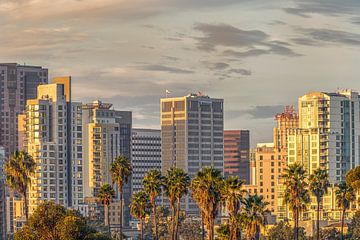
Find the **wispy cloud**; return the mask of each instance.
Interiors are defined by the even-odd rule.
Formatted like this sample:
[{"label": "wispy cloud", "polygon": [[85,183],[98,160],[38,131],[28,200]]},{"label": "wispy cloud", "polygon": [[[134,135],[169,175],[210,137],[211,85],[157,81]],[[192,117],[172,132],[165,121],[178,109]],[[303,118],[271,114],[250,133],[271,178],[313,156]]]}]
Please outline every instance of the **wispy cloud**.
[{"label": "wispy cloud", "polygon": [[241,58],[242,57],[247,57],[258,56],[268,54],[272,54],[288,56],[301,56],[300,54],[296,53],[289,47],[292,45],[284,41],[272,40],[270,35],[260,30],[243,30],[227,24],[211,24],[199,23],[195,25],[194,29],[203,33],[204,37],[196,37],[198,49],[205,51],[215,51],[217,47],[228,48],[222,52],[223,54]]}]

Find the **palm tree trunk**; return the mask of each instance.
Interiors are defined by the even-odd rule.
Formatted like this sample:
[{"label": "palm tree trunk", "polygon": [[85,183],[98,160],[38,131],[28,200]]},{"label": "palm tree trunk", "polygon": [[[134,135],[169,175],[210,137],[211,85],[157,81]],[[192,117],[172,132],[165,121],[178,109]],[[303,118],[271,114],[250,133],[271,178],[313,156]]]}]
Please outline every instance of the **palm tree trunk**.
[{"label": "palm tree trunk", "polygon": [[317,240],[320,240],[320,201],[318,201],[317,204]]},{"label": "palm tree trunk", "polygon": [[171,204],[171,240],[174,240],[175,238],[175,206],[172,202]]},{"label": "palm tree trunk", "polygon": [[345,215],[346,210],[347,209],[343,208],[341,220],[341,239],[344,240],[344,236],[343,231],[344,227]]},{"label": "palm tree trunk", "polygon": [[26,191],[23,193],[24,206],[25,212],[25,216],[27,222],[28,220],[28,216],[29,218],[28,213],[28,203]]},{"label": "palm tree trunk", "polygon": [[122,187],[118,184],[119,195],[120,199],[120,217],[119,228],[120,240],[124,239],[123,238],[123,196]]},{"label": "palm tree trunk", "polygon": [[109,205],[107,204],[105,204],[104,207],[104,211],[105,219],[104,217],[105,222],[105,226],[108,226],[108,235],[111,236],[110,223],[109,209]]},{"label": "palm tree trunk", "polygon": [[209,230],[209,240],[214,240],[214,223],[215,219],[211,218],[210,217],[208,226]]},{"label": "palm tree trunk", "polygon": [[179,197],[177,200],[176,218],[175,221],[175,240],[178,240],[179,224],[180,213],[181,205],[181,200]]},{"label": "palm tree trunk", "polygon": [[201,211],[202,225],[202,240],[205,240],[205,225],[204,221],[205,221],[204,217],[204,213],[202,212]]},{"label": "palm tree trunk", "polygon": [[153,203],[153,213],[154,217],[153,215],[154,219],[152,220],[154,220],[155,236],[155,240],[158,240],[158,232],[157,219],[157,215],[156,204],[156,200],[154,200]]},{"label": "palm tree trunk", "polygon": [[296,222],[297,220],[296,229],[296,240],[300,239],[299,238],[299,217],[297,217],[297,218]]},{"label": "palm tree trunk", "polygon": [[140,240],[143,240],[143,220],[141,217],[140,222]]}]

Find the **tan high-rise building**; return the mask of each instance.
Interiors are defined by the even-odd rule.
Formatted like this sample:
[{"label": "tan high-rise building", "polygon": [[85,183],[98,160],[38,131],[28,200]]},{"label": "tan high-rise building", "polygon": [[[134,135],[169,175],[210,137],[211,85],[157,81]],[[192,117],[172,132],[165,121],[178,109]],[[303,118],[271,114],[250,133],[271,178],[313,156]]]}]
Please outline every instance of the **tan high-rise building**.
[{"label": "tan high-rise building", "polygon": [[257,148],[253,150],[251,166],[251,184],[244,187],[251,193],[249,194],[255,194],[262,195],[265,201],[269,202],[268,209],[272,214],[277,216],[277,220],[284,220],[287,216],[287,210],[283,203],[283,188],[281,177],[287,165],[287,135],[290,130],[298,127],[298,114],[294,111],[293,107],[286,107],[283,113],[275,114],[276,126],[273,131],[274,135],[273,143],[261,143],[257,144]]},{"label": "tan high-rise building", "polygon": [[291,130],[288,137],[288,163],[301,162],[310,174],[317,168],[327,169],[330,182],[335,184],[344,180],[347,172],[360,164],[360,98],[357,92],[349,91],[340,91],[336,93],[331,93],[315,92],[307,94],[299,98],[299,128]]},{"label": "tan high-rise building", "polygon": [[71,77],[54,78],[54,83],[38,86],[37,94],[37,98],[29,100],[28,99],[25,112],[26,116],[25,120],[26,124],[25,130],[26,134],[24,145],[25,150],[32,156],[37,164],[34,176],[31,179],[31,186],[29,190],[29,210],[30,215],[40,203],[44,201],[53,201],[66,207],[71,207],[84,212],[83,199],[83,189],[82,136],[82,114],[81,103],[77,103],[71,102]]},{"label": "tan high-rise building", "polygon": [[[217,99],[211,98],[202,94],[190,94],[186,96],[175,98],[165,98],[161,99],[161,130],[162,162],[162,171],[164,175],[168,169],[173,166],[184,169],[189,174],[191,178],[200,170],[204,167],[211,166],[223,172],[224,166],[224,141],[223,99]],[[198,210],[196,204],[188,198],[186,198],[186,212],[197,214]]]},{"label": "tan high-rise building", "polygon": [[[111,165],[115,158],[121,155],[131,159],[131,140],[132,118],[132,113],[128,111],[118,111],[113,109],[112,104],[99,101],[94,102],[82,105],[83,113],[82,123],[83,127],[83,149],[84,171],[84,196],[90,201],[97,196],[101,185],[107,183],[112,184],[110,169]],[[123,222],[124,226],[128,226],[130,218],[129,207],[131,195],[131,179],[130,177],[125,185],[123,195],[124,201]],[[117,190],[115,186],[113,187]]]},{"label": "tan high-rise building", "polygon": [[294,129],[298,128],[299,124],[299,117],[295,110],[293,106],[286,106],[284,112],[275,115],[275,118],[277,125],[274,129],[274,148],[286,151],[288,146],[288,139],[287,137],[289,128],[290,129]]}]

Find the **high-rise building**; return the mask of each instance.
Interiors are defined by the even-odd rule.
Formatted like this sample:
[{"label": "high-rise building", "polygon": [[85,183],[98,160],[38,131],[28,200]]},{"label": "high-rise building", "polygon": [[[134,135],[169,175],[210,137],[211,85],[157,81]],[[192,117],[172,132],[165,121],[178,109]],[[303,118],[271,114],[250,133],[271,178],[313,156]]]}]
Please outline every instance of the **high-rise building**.
[{"label": "high-rise building", "polygon": [[3,169],[5,161],[5,152],[4,148],[0,146],[0,239],[6,239],[6,191],[5,178]]},{"label": "high-rise building", "polygon": [[26,100],[36,98],[37,90],[38,85],[47,83],[48,79],[48,70],[41,67],[20,65],[15,63],[0,63],[0,86],[1,84],[0,93],[0,112],[2,113],[0,116],[0,146],[5,147],[5,156],[8,157],[10,153],[11,153],[18,149],[17,115],[25,110]]},{"label": "high-rise building", "polygon": [[277,125],[274,129],[274,147],[282,151],[287,151],[288,140],[287,135],[288,137],[288,130],[298,128],[299,122],[299,117],[293,106],[286,106],[284,112],[275,115],[275,118]]},{"label": "high-rise building", "polygon": [[[112,104],[99,101],[83,105],[83,146],[84,168],[84,193],[86,198],[93,198],[97,197],[101,185],[107,183],[112,184],[110,171],[111,165],[115,158],[121,155],[131,159],[131,139],[132,117],[131,112],[125,111],[117,111],[112,108]],[[129,183],[124,186],[124,225],[127,226],[130,219],[129,208],[131,193],[131,179],[129,179]]]},{"label": "high-rise building", "polygon": [[[200,170],[204,167],[211,166],[223,172],[224,168],[224,138],[223,99],[217,99],[198,93],[176,98],[167,98],[161,99],[161,130],[162,160],[162,171],[164,175],[168,169],[173,166],[183,169],[189,174],[191,178]],[[197,214],[198,210],[195,203],[188,197],[185,200],[186,211],[190,214]]]},{"label": "high-rise building", "polygon": [[249,130],[224,130],[224,173],[225,177],[232,176],[237,176],[241,179],[245,180],[245,183],[250,183],[250,134]]},{"label": "high-rise building", "polygon": [[359,93],[347,90],[334,93],[313,92],[305,95],[299,98],[299,128],[290,130],[288,138],[288,163],[301,162],[310,173],[319,168],[327,169],[331,183],[338,183],[344,180],[347,172],[360,164],[360,102]]},{"label": "high-rise building", "polygon": [[83,181],[82,140],[82,112],[81,103],[71,102],[71,77],[54,78],[53,84],[39,85],[36,99],[27,100],[25,123],[26,135],[24,145],[25,149],[34,159],[37,164],[34,176],[31,179],[31,186],[29,190],[29,212],[32,213],[39,204],[46,200],[50,200],[62,205],[84,211],[83,198]]},{"label": "high-rise building", "polygon": [[265,201],[269,202],[268,209],[271,213],[277,217],[277,220],[285,220],[287,216],[287,209],[283,199],[284,188],[281,177],[287,165],[287,135],[290,130],[298,127],[298,114],[294,111],[293,107],[286,107],[284,112],[275,115],[276,125],[273,130],[274,134],[273,143],[258,143],[256,148],[251,151],[251,185],[245,185],[245,188],[252,194],[256,193],[264,197]]},{"label": "high-rise building", "polygon": [[280,178],[286,165],[286,160],[279,149],[275,148],[273,143],[258,143],[257,145],[255,159],[255,170],[253,178],[253,185],[245,185],[245,189],[251,194],[257,194],[264,197],[264,200],[269,203],[268,210],[273,214],[277,215],[278,201],[278,187],[280,183]]},{"label": "high-rise building", "polygon": [[132,162],[133,166],[132,183],[132,192],[135,193],[143,188],[143,180],[146,173],[150,170],[155,169],[161,171],[161,131],[153,129],[132,129]]}]

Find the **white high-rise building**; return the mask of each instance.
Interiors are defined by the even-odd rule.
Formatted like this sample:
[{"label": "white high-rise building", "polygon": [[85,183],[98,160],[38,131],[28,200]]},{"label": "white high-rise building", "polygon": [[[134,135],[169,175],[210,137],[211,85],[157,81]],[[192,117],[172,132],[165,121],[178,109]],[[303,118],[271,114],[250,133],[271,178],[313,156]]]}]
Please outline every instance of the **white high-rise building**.
[{"label": "white high-rise building", "polygon": [[34,176],[31,179],[31,185],[29,191],[29,210],[30,215],[40,203],[44,201],[53,201],[64,206],[84,211],[83,180],[82,143],[82,112],[81,103],[77,103],[71,102],[71,77],[54,78],[53,84],[39,85],[37,92],[37,98],[27,101],[25,116],[20,116],[25,122],[25,139],[24,148],[34,159],[37,165]]},{"label": "white high-rise building", "polygon": [[133,167],[132,182],[132,192],[135,193],[143,189],[143,180],[146,173],[150,170],[155,169],[161,171],[161,131],[153,129],[132,129],[132,163]]},{"label": "white high-rise building", "polygon": [[320,168],[327,169],[329,174],[329,179],[331,183],[338,183],[344,180],[347,172],[360,164],[360,98],[357,92],[347,90],[334,93],[313,92],[305,95],[299,98],[299,128],[290,130],[288,137],[288,164],[298,161],[302,163],[308,171],[308,173],[312,173],[315,169]]},{"label": "white high-rise building", "polygon": [[[198,171],[205,167],[212,166],[224,173],[224,116],[223,99],[217,99],[198,93],[176,98],[165,98],[161,99],[161,119],[162,171],[164,175],[168,169],[173,166],[183,169],[193,178]],[[198,209],[196,203],[187,196],[185,203],[187,213],[194,214],[198,214]]]}]

